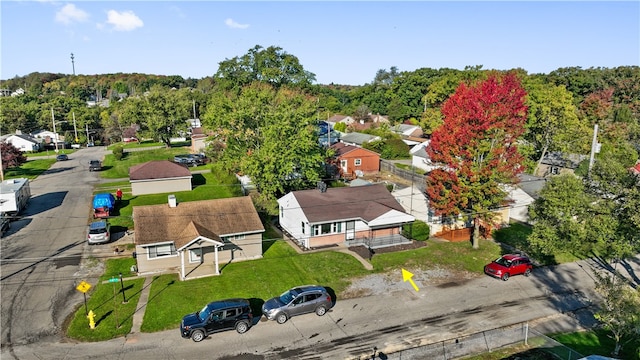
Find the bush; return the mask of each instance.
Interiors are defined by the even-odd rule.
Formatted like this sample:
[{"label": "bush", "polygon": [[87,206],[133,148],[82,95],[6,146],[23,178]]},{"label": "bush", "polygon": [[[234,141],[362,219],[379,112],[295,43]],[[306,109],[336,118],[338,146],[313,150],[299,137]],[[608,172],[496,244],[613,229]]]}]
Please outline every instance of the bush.
[{"label": "bush", "polygon": [[403,232],[411,239],[419,241],[424,241],[428,239],[430,235],[430,229],[429,225],[424,222],[420,220],[416,220],[411,224],[407,224],[403,226]]},{"label": "bush", "polygon": [[116,160],[121,160],[124,154],[123,147],[119,145],[118,145],[113,148],[113,154]]}]

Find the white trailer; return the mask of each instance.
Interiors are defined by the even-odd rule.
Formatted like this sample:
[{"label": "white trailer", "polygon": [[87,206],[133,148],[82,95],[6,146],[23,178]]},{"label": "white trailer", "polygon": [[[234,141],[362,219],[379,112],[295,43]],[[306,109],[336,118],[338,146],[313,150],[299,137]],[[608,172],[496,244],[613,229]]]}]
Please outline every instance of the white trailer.
[{"label": "white trailer", "polygon": [[0,211],[9,214],[16,214],[21,212],[26,207],[31,195],[29,181],[27,178],[19,178],[17,179],[9,179],[0,183]]}]

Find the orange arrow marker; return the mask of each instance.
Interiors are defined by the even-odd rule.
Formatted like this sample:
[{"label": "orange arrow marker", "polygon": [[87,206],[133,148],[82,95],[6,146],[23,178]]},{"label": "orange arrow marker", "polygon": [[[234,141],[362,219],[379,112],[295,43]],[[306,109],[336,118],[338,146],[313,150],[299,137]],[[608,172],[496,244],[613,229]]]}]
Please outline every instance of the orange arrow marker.
[{"label": "orange arrow marker", "polygon": [[403,281],[405,282],[409,281],[417,293],[419,290],[419,289],[415,283],[412,278],[414,275],[414,274],[404,269],[402,269],[402,273]]}]

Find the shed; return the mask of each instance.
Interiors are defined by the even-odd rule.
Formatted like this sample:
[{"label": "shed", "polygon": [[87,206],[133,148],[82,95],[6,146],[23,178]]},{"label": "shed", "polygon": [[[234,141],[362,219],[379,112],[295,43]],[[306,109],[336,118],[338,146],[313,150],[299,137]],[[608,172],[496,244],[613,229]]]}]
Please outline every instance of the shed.
[{"label": "shed", "polygon": [[132,195],[152,194],[184,191],[188,191],[192,190],[191,180],[193,176],[186,166],[166,160],[158,160],[156,161],[151,161],[134,166],[129,168],[129,175],[131,186]]}]

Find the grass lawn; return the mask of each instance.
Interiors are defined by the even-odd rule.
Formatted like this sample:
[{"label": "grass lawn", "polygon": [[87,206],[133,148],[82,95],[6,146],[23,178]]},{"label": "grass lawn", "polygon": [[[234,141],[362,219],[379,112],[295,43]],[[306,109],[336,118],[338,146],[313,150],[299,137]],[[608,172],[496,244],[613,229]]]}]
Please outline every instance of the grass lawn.
[{"label": "grass lawn", "polygon": [[[266,241],[264,245],[264,259],[232,263],[224,267],[222,276],[211,277],[181,282],[176,275],[164,275],[155,277],[151,287],[150,300],[146,308],[142,331],[149,332],[159,331],[178,327],[183,315],[199,310],[207,303],[215,300],[233,297],[242,297],[250,299],[254,311],[259,314],[262,303],[267,299],[280,294],[291,287],[302,284],[318,284],[327,287],[340,298],[353,279],[369,274],[357,260],[349,255],[333,251],[319,252],[299,255],[285,241]],[[405,267],[430,267],[463,268],[469,271],[482,272],[485,263],[500,254],[500,247],[492,242],[482,242],[480,251],[474,251],[468,243],[442,243],[430,242],[428,246],[416,250],[375,255],[373,259],[374,272],[385,272]]]},{"label": "grass lawn", "polygon": [[568,253],[557,253],[552,256],[542,255],[539,253],[529,245],[528,238],[532,231],[531,226],[519,223],[513,223],[508,227],[502,228],[493,232],[493,238],[498,242],[506,244],[525,252],[531,256],[542,265],[550,265],[576,261],[578,258],[572,254]]},{"label": "grass lawn", "polygon": [[56,161],[55,157],[54,157],[50,159],[43,159],[29,160],[25,163],[20,166],[21,167],[8,168],[4,170],[4,179],[21,178],[27,178],[32,180],[50,168]]},{"label": "grass lawn", "polygon": [[[586,356],[591,354],[606,356],[610,356],[615,346],[615,342],[608,336],[610,333],[604,330],[592,330],[566,334],[555,334],[549,336],[580,353]],[[634,360],[640,360],[640,338],[636,337],[624,345],[620,353],[617,357],[621,359]],[[627,338],[623,342],[631,339]]]},{"label": "grass lawn", "polygon": [[135,264],[135,259],[127,258],[123,259],[113,259],[106,262],[106,270],[104,275],[100,277],[100,281],[91,288],[87,295],[87,309],[95,312],[95,329],[90,329],[88,320],[86,316],[84,303],[77,309],[67,329],[67,336],[81,341],[102,341],[125,335],[131,331],[133,315],[136,309],[144,281],[144,278],[123,281],[124,293],[127,303],[123,305],[123,300],[120,282],[110,283],[102,283],[102,281],[114,277],[118,278],[120,273],[127,277],[130,272],[130,266]]},{"label": "grass lawn", "polygon": [[129,182],[115,182],[102,184],[94,190],[94,193],[110,192],[114,195],[117,188],[121,188],[124,193],[122,201],[116,204],[115,216],[109,220],[112,226],[121,228],[112,231],[123,231],[134,227],[132,216],[133,206],[162,204],[167,202],[167,196],[174,193],[178,202],[182,202],[243,196],[241,186],[234,174],[224,173],[214,173],[208,172],[200,174],[194,174],[192,182],[195,187],[190,191],[175,192],[167,193],[132,196],[130,190]]},{"label": "grass lawn", "polygon": [[[101,177],[109,179],[124,178],[128,178],[129,174],[129,167],[153,160],[170,160],[172,161],[175,155],[188,153],[190,152],[189,148],[181,147],[173,147],[169,149],[164,148],[158,149],[124,153],[122,160],[116,160],[113,154],[106,155],[103,161],[103,169],[100,173]],[[191,170],[195,170],[209,168],[209,165],[201,165],[201,166],[190,168]]]}]

